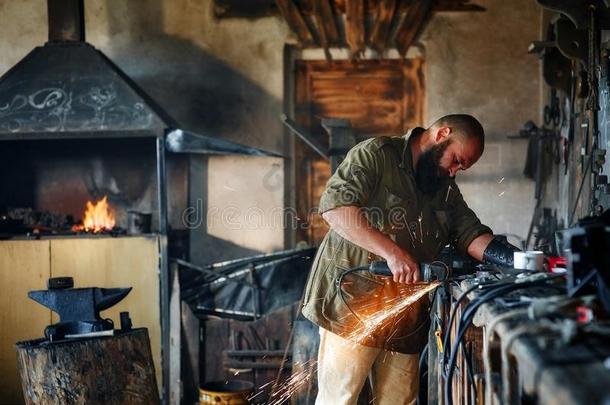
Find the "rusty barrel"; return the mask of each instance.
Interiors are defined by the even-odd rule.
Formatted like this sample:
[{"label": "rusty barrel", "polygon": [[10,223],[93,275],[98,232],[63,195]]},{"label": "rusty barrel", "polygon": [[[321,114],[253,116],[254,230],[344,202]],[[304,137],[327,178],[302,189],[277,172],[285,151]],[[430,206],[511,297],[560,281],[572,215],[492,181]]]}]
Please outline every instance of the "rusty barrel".
[{"label": "rusty barrel", "polygon": [[254,384],[247,381],[234,380],[230,381],[216,381],[204,383],[200,388],[199,405],[244,405],[249,403],[248,399],[252,396],[254,388]]}]

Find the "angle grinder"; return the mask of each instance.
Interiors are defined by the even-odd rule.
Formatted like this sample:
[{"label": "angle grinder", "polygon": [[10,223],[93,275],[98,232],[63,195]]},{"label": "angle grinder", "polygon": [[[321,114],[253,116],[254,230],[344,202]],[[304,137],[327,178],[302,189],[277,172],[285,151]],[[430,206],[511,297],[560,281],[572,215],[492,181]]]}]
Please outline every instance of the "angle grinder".
[{"label": "angle grinder", "polygon": [[[426,282],[437,281],[445,281],[450,275],[450,268],[441,262],[436,262],[434,263],[420,263],[420,269],[422,277],[422,281]],[[386,261],[372,261],[368,267],[368,271],[372,274],[382,276],[392,277],[393,276]]]}]

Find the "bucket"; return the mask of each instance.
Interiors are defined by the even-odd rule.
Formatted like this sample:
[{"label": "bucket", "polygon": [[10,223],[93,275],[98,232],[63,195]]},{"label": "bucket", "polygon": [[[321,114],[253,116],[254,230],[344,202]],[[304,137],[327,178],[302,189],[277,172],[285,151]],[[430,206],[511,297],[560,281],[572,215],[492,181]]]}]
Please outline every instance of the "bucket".
[{"label": "bucket", "polygon": [[200,388],[199,401],[199,405],[245,405],[249,403],[248,398],[252,395],[254,388],[254,384],[248,381],[236,380],[230,381],[216,381],[204,383]]}]

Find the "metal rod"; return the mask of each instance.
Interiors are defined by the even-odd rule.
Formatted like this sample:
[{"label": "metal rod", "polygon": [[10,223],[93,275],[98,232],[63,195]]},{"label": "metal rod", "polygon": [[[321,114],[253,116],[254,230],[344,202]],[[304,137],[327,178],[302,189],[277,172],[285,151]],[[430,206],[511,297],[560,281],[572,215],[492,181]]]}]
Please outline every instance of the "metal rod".
[{"label": "metal rod", "polygon": [[224,368],[247,369],[288,369],[292,368],[292,363],[290,362],[283,363],[279,362],[268,363],[266,362],[247,362],[231,360],[223,363]]},{"label": "metal rod", "polygon": [[169,373],[170,355],[170,325],[169,321],[170,313],[169,302],[170,304],[169,281],[168,244],[167,225],[168,216],[167,209],[167,191],[165,159],[165,141],[164,137],[157,137],[156,142],[157,180],[157,198],[159,218],[158,217],[159,245],[160,258],[159,261],[160,301],[161,331],[162,387],[162,404],[169,404],[169,390],[170,378]]},{"label": "metal rod", "polygon": [[283,357],[284,353],[284,350],[225,350],[224,353],[229,357]]},{"label": "metal rod", "polygon": [[325,152],[328,148],[323,146],[304,129],[297,124],[296,122],[289,118],[284,114],[280,115],[280,119],[285,126],[286,126],[316,152],[320,155],[327,160],[331,160],[327,152]]}]

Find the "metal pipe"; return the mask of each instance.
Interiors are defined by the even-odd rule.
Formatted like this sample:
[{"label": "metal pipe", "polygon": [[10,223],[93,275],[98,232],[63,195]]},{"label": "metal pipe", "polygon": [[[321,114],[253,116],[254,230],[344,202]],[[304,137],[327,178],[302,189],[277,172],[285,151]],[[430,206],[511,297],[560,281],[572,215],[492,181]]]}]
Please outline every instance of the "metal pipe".
[{"label": "metal pipe", "polygon": [[48,42],[85,42],[84,10],[84,4],[83,0],[47,0],[48,18]]},{"label": "metal pipe", "polygon": [[169,277],[169,260],[168,242],[167,181],[165,161],[165,140],[162,136],[156,138],[157,184],[158,223],[160,260],[159,263],[160,301],[162,364],[162,379],[163,383],[162,396],[162,404],[169,404],[169,393],[170,389],[169,368],[170,358],[169,354],[170,342],[170,330],[169,325],[170,313],[169,302],[170,304]]}]

